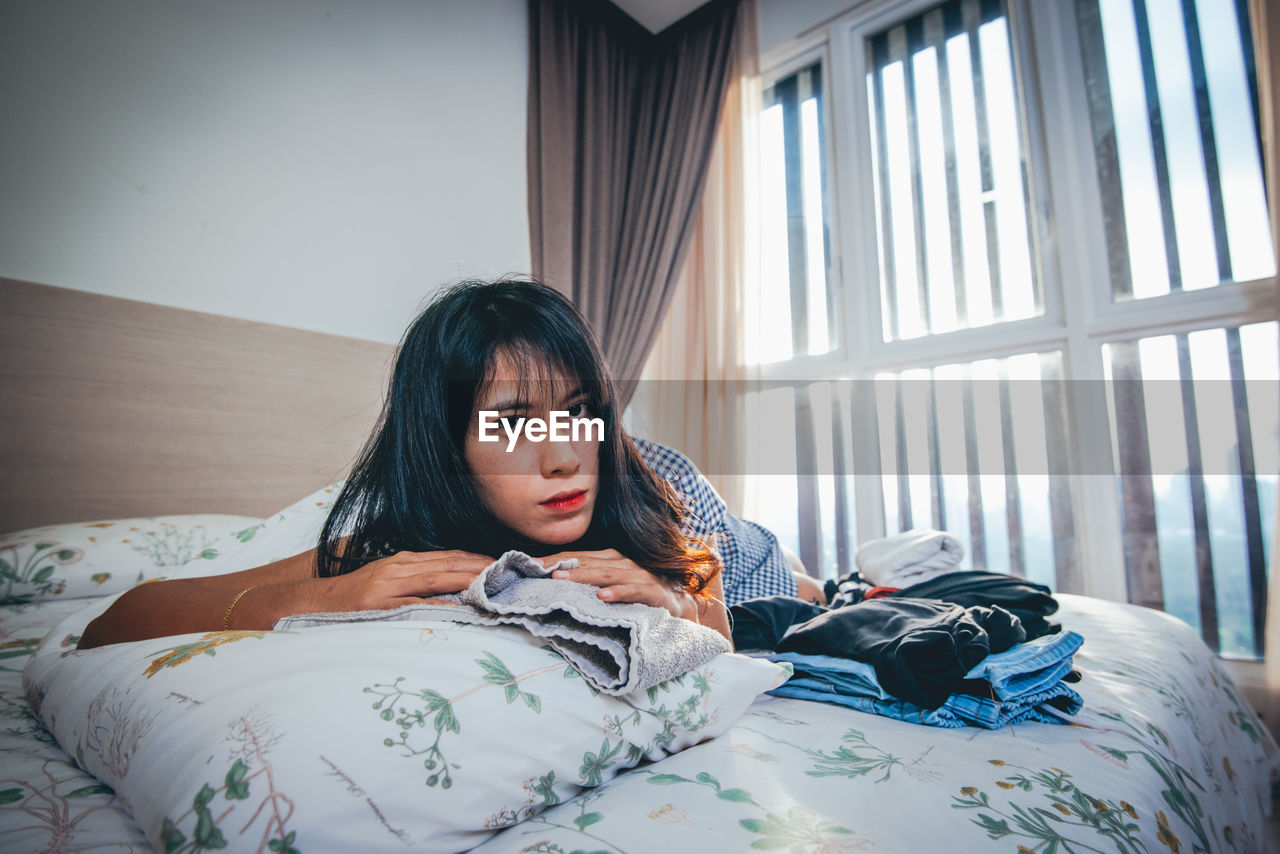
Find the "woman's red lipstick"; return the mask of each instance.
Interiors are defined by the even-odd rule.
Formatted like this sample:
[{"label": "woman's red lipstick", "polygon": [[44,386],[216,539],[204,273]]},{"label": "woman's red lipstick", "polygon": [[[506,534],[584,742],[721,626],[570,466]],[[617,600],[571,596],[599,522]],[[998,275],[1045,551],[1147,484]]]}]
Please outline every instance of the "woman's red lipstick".
[{"label": "woman's red lipstick", "polygon": [[560,492],[540,504],[553,511],[569,511],[578,509],[585,501],[588,491],[579,489]]}]

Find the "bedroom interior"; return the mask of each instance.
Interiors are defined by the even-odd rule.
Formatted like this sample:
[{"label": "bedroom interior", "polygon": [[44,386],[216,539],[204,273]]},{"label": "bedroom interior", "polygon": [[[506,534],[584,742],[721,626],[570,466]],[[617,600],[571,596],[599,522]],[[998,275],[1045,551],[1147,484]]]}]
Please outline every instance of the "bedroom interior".
[{"label": "bedroom interior", "polygon": [[[219,4],[77,3],[0,5],[0,101],[13,129],[0,137],[0,383],[7,403],[0,443],[0,532],[7,601],[0,609],[0,842],[3,850],[382,850],[930,850],[946,838],[965,850],[1280,850],[1273,796],[1280,756],[1268,727],[1280,714],[1280,605],[1266,595],[1275,561],[1278,381],[1276,240],[1275,9],[1241,0],[1213,22],[1205,0],[911,0],[669,0]],[[821,582],[845,575],[861,545],[915,527],[954,530],[967,553],[962,569],[990,569],[1048,586],[1058,603],[1056,645],[1084,708],[1036,707],[1060,721],[946,728],[775,694],[779,666],[730,656],[633,699],[598,694],[554,653],[502,631],[372,623],[123,645],[72,655],[75,634],[120,591],[151,578],[233,572],[309,548],[338,483],[376,422],[401,329],[441,283],[530,271],[569,293],[593,323],[633,405],[627,427],[688,453],[739,515],[767,524]],[[981,116],[965,149],[964,88]],[[325,702],[302,674],[324,668]],[[497,724],[508,739],[494,747],[476,734]],[[575,732],[545,738],[557,718]]]}]

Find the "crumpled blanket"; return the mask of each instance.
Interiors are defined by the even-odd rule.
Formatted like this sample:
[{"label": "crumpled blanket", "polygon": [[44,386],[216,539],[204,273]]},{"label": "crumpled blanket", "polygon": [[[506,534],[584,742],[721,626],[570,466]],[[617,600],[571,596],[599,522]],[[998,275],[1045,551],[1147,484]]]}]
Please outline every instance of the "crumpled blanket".
[{"label": "crumpled blanket", "polygon": [[435,598],[457,600],[457,605],[426,603],[388,610],[293,615],[276,623],[277,631],[335,623],[392,620],[441,620],[476,624],[517,626],[550,643],[596,690],[616,696],[647,689],[685,673],[721,653],[733,651],[728,641],[714,630],[671,615],[665,610],[637,603],[607,603],[598,599],[596,586],[549,578],[553,570],[575,568],[576,560],[563,561],[548,568],[523,552],[509,551],[484,570],[463,592]]}]

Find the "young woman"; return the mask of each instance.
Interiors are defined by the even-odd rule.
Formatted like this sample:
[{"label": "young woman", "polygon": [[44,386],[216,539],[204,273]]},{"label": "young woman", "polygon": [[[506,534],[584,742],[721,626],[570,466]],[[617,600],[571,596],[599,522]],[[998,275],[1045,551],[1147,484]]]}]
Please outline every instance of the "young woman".
[{"label": "young woman", "polygon": [[[86,628],[78,648],[198,631],[271,628],[278,619],[291,614],[395,608],[462,590],[500,554],[514,548],[551,563],[573,556],[580,564],[555,576],[598,586],[602,601],[646,603],[729,634],[716,553],[685,533],[685,509],[670,486],[651,471],[623,431],[609,372],[586,322],[561,294],[532,280],[506,279],[493,282],[467,282],[442,290],[411,325],[402,342],[381,419],[334,504],[315,549],[265,566],[221,576],[156,582],[131,589]],[[560,442],[528,428],[532,419],[599,419],[604,429],[582,429]],[[481,441],[481,414],[497,428],[495,441]]]}]

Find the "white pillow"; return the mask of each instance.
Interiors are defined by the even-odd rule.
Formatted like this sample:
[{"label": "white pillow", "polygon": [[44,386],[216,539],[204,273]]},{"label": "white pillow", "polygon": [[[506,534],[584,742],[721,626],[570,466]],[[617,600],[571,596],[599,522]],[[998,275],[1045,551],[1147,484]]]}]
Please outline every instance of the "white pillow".
[{"label": "white pillow", "polygon": [[224,542],[217,557],[207,563],[193,564],[166,577],[184,578],[225,574],[264,565],[315,548],[321,530],[342,485],[338,482],[320,489],[273,514],[238,532],[235,542]]},{"label": "white pillow", "polygon": [[69,755],[116,792],[157,851],[189,843],[240,850],[354,851],[393,848],[452,852],[476,846],[498,829],[523,821],[647,758],[657,759],[726,731],[757,695],[782,683],[789,671],[770,662],[727,654],[649,691],[618,698],[596,692],[559,656],[520,629],[425,622],[339,624],[290,632],[216,632],[70,651],[58,639],[76,635],[106,604],[97,603],[59,624],[38,649],[23,675],[31,706]]},{"label": "white pillow", "polygon": [[263,521],[255,517],[205,514],[138,518],[54,525],[28,529],[0,536],[0,604],[18,604],[43,601],[53,598],[81,598],[116,593],[156,577],[172,575],[181,568],[191,566],[194,574],[204,574],[198,569],[221,556],[229,548],[238,548],[241,544],[237,537],[252,531]]}]

